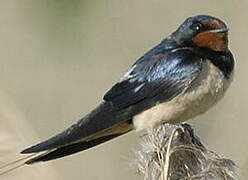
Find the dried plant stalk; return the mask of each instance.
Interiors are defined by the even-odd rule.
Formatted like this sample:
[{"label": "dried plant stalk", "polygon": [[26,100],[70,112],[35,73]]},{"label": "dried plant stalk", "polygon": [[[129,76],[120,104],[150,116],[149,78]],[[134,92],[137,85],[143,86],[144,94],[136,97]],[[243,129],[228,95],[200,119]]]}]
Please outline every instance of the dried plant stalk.
[{"label": "dried plant stalk", "polygon": [[157,128],[148,131],[147,135],[143,137],[142,146],[141,150],[137,152],[137,160],[139,172],[144,175],[144,180],[194,180],[192,179],[201,180],[236,180],[236,175],[235,170],[236,166],[232,160],[223,158],[206,148],[202,143],[200,138],[195,134],[193,128],[188,124],[181,124],[177,125],[165,124]]}]

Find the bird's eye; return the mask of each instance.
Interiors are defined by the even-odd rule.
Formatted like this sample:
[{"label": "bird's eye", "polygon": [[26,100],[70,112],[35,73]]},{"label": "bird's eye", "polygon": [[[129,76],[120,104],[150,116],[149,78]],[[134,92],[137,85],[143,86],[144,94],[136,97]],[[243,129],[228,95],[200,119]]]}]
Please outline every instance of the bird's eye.
[{"label": "bird's eye", "polygon": [[203,25],[200,23],[196,23],[191,25],[191,29],[195,31],[200,31],[202,29]]}]

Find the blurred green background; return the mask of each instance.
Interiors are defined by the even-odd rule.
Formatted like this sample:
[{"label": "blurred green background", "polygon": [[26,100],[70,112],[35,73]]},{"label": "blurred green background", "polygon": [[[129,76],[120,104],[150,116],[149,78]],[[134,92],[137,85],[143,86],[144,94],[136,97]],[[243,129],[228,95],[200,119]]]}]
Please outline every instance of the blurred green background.
[{"label": "blurred green background", "polygon": [[[40,1],[28,0],[0,0],[0,91],[5,92],[0,95],[1,107],[6,107],[11,115],[15,114],[17,110],[23,115],[22,121],[18,118],[0,118],[1,129],[8,125],[10,137],[15,134],[20,139],[25,140],[25,144],[19,143],[16,149],[19,151],[27,145],[35,144],[38,140],[43,140],[60,131],[70,125],[96,106],[101,100],[103,95],[121,76],[131,65],[135,60],[173,31],[186,17],[198,14],[207,14],[219,17],[227,23],[230,29],[229,37],[230,47],[236,58],[236,71],[234,81],[225,97],[214,109],[190,122],[205,141],[209,148],[235,161],[239,165],[240,180],[248,177],[248,151],[247,129],[248,125],[247,116],[248,87],[247,80],[247,61],[248,21],[247,0],[209,0],[205,1],[193,0],[79,0],[44,0]],[[133,164],[133,151],[139,147],[139,139],[134,132],[105,144],[76,155],[50,162],[59,180],[74,179],[135,180],[140,179]],[[44,165],[36,164],[36,168],[28,167],[25,171],[35,171]],[[7,105],[8,101],[3,101],[7,96],[12,102],[12,106]],[[25,121],[29,128],[20,128]],[[19,179],[8,174],[8,179]],[[46,174],[41,174],[45,178]]]}]

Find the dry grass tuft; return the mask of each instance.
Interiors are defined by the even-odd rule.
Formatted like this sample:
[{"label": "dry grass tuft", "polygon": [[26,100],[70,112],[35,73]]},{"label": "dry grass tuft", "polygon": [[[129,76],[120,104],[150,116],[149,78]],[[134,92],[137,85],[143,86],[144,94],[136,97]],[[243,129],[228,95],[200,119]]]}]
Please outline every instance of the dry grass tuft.
[{"label": "dry grass tuft", "polygon": [[235,172],[236,166],[232,160],[226,159],[207,149],[202,143],[200,138],[195,134],[193,128],[188,124],[184,124],[174,125],[166,124],[154,129],[150,130],[147,135],[143,137],[142,148],[141,150],[137,152],[138,171],[143,174],[145,180],[194,180],[192,179],[201,180],[235,180],[236,176]]}]

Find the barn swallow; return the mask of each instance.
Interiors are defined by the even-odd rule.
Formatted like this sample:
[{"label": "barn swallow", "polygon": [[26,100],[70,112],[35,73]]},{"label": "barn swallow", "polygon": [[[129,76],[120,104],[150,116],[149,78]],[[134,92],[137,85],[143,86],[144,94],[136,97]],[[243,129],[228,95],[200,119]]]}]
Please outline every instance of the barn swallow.
[{"label": "barn swallow", "polygon": [[63,132],[45,141],[28,148],[22,151],[23,154],[32,153],[42,153],[26,161],[26,164],[31,164],[36,162],[52,160],[76,153],[87,149],[107,141],[135,129],[138,131],[155,127],[160,124],[165,123],[176,123],[183,122],[205,112],[219,101],[223,96],[232,81],[234,66],[234,59],[232,54],[228,47],[228,29],[224,22],[217,18],[206,15],[197,15],[186,19],[179,27],[179,28],[140,58],[133,64],[128,72],[104,95],[102,103],[88,114]]}]

